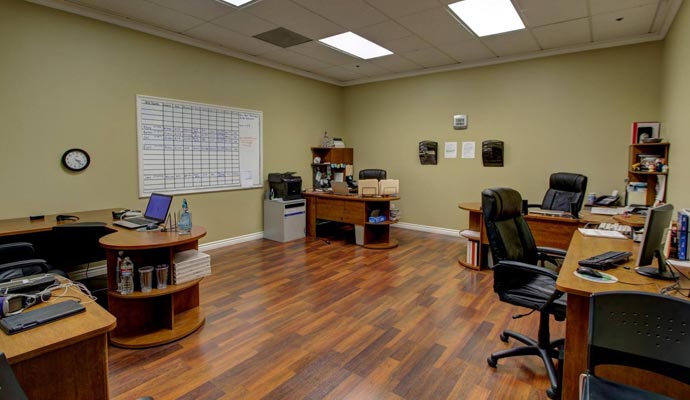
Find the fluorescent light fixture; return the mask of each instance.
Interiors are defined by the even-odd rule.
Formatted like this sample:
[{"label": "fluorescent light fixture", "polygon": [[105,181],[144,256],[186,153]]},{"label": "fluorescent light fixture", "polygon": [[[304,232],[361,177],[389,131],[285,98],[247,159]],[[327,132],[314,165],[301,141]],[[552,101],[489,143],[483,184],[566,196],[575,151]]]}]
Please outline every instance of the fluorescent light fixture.
[{"label": "fluorescent light fixture", "polygon": [[516,10],[510,0],[465,0],[450,4],[448,6],[476,35],[480,37],[522,29],[526,28]]},{"label": "fluorescent light fixture", "polygon": [[235,6],[239,7],[250,2],[255,1],[253,0],[219,0],[222,2],[234,5]]},{"label": "fluorescent light fixture", "polygon": [[383,56],[393,54],[392,52],[356,34],[352,32],[347,32],[336,35],[319,40],[322,43],[341,51],[363,59],[369,59]]}]

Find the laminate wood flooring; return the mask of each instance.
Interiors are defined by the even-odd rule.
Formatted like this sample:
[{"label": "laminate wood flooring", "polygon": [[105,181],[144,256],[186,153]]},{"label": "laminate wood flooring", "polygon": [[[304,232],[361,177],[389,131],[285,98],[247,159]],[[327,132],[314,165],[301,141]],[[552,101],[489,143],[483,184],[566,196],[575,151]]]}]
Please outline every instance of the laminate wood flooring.
[{"label": "laminate wood flooring", "polygon": [[[109,347],[109,381],[111,398],[118,400],[148,395],[160,399],[545,399],[548,382],[544,367],[536,356],[502,359],[497,370],[487,366],[486,359],[490,352],[518,345],[501,343],[498,335],[506,327],[536,337],[538,314],[514,320],[510,316],[527,311],[500,302],[493,292],[491,272],[463,269],[456,260],[465,254],[466,244],[461,238],[394,228],[391,233],[401,245],[393,250],[367,250],[335,236],[328,241],[308,238],[287,243],[258,240],[211,251],[213,275],[201,282],[201,303],[207,318],[204,326],[192,335],[171,344],[138,351]],[[563,337],[564,323],[552,322],[552,337]]]}]

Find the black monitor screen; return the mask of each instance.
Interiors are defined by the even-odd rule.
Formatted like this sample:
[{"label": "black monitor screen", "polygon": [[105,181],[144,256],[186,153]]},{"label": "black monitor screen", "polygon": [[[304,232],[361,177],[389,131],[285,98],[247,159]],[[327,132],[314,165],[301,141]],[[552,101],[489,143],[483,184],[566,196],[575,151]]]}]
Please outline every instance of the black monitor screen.
[{"label": "black monitor screen", "polygon": [[[651,209],[645,223],[644,234],[637,259],[636,265],[640,268],[635,269],[640,274],[662,279],[672,279],[673,276],[665,265],[664,248],[666,236],[673,216],[673,205],[667,204],[662,206]],[[658,268],[650,267],[646,267],[653,264],[655,257],[658,262]]]},{"label": "black monitor screen", "polygon": [[173,196],[155,193],[152,193],[149,200],[144,216],[147,218],[156,220],[161,221],[165,221],[172,201]]}]

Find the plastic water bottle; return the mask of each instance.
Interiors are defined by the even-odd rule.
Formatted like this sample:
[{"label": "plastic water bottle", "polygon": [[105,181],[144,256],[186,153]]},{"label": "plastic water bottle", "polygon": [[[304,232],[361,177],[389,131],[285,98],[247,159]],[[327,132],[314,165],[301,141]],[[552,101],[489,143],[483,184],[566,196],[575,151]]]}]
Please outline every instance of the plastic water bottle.
[{"label": "plastic water bottle", "polygon": [[132,294],[134,291],[134,284],[133,279],[134,267],[133,263],[129,257],[125,257],[122,262],[120,268],[120,294]]},{"label": "plastic water bottle", "polygon": [[191,212],[189,211],[186,199],[183,199],[182,206],[181,210],[179,211],[178,226],[178,234],[189,234],[192,229],[192,219]]}]

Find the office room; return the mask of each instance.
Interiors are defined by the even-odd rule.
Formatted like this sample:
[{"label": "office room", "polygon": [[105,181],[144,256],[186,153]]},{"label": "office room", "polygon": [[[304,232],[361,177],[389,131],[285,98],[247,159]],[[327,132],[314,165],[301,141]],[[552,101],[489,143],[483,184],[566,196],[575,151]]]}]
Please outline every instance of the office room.
[{"label": "office room", "polygon": [[[198,301],[206,319],[201,326],[186,337],[154,347],[133,350],[107,344],[105,398],[222,398],[481,399],[546,398],[551,381],[537,356],[503,359],[495,370],[485,362],[491,352],[516,346],[498,339],[505,328],[536,337],[538,317],[511,318],[528,310],[501,302],[493,290],[493,271],[464,269],[457,260],[465,257],[466,242],[458,233],[469,225],[469,214],[458,208],[458,203],[479,202],[484,188],[512,187],[531,203],[540,203],[553,172],[574,172],[588,176],[588,193],[625,193],[632,122],[659,121],[662,141],[671,143],[666,201],[679,209],[690,206],[690,194],[683,182],[690,180],[690,165],[683,153],[690,147],[685,131],[690,100],[690,6],[674,0],[630,2],[573,0],[567,5],[584,8],[588,21],[594,8],[648,8],[677,11],[666,32],[635,35],[590,47],[591,36],[557,51],[539,46],[464,63],[442,54],[432,64],[414,63],[426,44],[404,48],[413,70],[354,60],[336,67],[340,56],[305,67],[307,56],[280,48],[270,61],[236,42],[212,43],[213,31],[207,24],[195,30],[195,20],[210,20],[216,9],[226,7],[224,22],[213,29],[266,29],[279,26],[280,13],[295,6],[317,11],[322,2],[302,0],[262,0],[240,10],[209,0],[197,9],[188,2],[170,0],[126,1],[1,0],[0,5],[0,119],[4,124],[0,163],[4,200],[0,221],[117,208],[143,209],[149,199],[139,196],[137,94],[263,112],[262,188],[176,194],[170,210],[177,211],[186,198],[196,224],[206,230],[198,239],[199,250],[211,255],[212,273],[198,284]],[[319,147],[325,131],[354,149],[354,170],[381,168],[400,181],[399,222],[390,229],[399,246],[384,251],[357,247],[349,230],[282,243],[264,239],[263,202],[268,188],[267,173],[293,171],[303,179],[302,189],[312,188],[312,147]],[[504,141],[504,167],[484,167],[481,160],[481,142],[488,140]],[[70,172],[60,164],[64,151],[81,148],[90,154],[90,166],[81,172]],[[443,158],[443,145],[448,142],[476,144],[474,158]],[[438,164],[420,165],[418,142],[428,140],[439,143]],[[449,1],[403,1],[410,14],[427,8],[444,12]],[[357,7],[384,13],[391,0],[361,0]],[[187,29],[170,31],[171,13],[185,14]],[[551,320],[551,337],[564,337],[566,323]],[[453,130],[453,115],[468,115],[468,129]],[[513,0],[521,10],[544,5],[545,1]],[[304,26],[301,34],[315,39],[323,27]],[[122,15],[149,15],[146,23]],[[388,22],[406,20],[403,11]],[[401,32],[391,45],[405,37]]]}]

